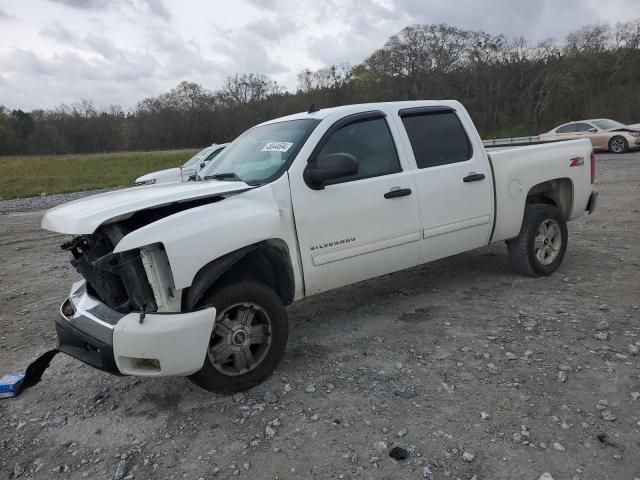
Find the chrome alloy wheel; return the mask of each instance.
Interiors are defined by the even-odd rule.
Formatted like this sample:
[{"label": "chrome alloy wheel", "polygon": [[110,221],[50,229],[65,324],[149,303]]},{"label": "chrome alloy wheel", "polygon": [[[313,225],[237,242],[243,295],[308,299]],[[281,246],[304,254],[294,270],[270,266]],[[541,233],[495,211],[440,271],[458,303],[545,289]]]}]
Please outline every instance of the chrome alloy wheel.
[{"label": "chrome alloy wheel", "polygon": [[624,151],[625,149],[625,141],[623,138],[617,137],[612,140],[611,143],[610,147],[612,152],[616,153],[620,153]]},{"label": "chrome alloy wheel", "polygon": [[268,352],[272,341],[271,330],[271,321],[266,311],[258,305],[253,303],[238,303],[227,308],[217,316],[208,351],[208,355],[212,365],[223,374],[230,376],[242,375],[256,368],[262,361]]},{"label": "chrome alloy wheel", "polygon": [[542,222],[536,231],[535,242],[535,254],[538,261],[543,265],[549,265],[555,261],[560,251],[562,244],[562,235],[560,227],[556,221],[551,219],[547,219]]}]

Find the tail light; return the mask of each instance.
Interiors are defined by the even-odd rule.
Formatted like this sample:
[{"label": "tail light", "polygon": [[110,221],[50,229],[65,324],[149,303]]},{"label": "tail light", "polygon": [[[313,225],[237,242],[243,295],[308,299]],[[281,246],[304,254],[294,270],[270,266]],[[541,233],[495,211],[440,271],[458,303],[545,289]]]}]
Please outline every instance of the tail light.
[{"label": "tail light", "polygon": [[591,184],[594,184],[595,180],[596,168],[596,156],[593,150],[592,151],[590,157],[590,166],[591,180]]}]

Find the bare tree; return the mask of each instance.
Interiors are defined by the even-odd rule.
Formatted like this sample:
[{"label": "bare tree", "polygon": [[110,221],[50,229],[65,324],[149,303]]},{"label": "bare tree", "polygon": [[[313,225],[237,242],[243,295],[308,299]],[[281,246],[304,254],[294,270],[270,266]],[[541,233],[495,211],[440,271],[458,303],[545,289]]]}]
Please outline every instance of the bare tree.
[{"label": "bare tree", "polygon": [[640,20],[636,20],[623,23],[617,23],[615,31],[615,47],[619,49],[621,48],[638,50],[640,47]]},{"label": "bare tree", "polygon": [[566,42],[566,47],[568,51],[577,52],[602,52],[612,48],[612,43],[611,26],[604,24],[596,24],[583,27],[578,30],[567,35]]},{"label": "bare tree", "polygon": [[522,37],[512,38],[443,25],[410,25],[400,31],[358,65],[331,65],[314,70],[306,69],[298,75],[297,93],[286,93],[275,81],[257,73],[238,74],[228,77],[219,91],[210,91],[196,83],[185,81],[163,94],[142,99],[135,107],[126,111],[117,106],[99,107],[88,100],[51,109],[28,112],[0,108],[0,154],[88,152],[130,149],[150,149],[192,147],[231,140],[248,127],[270,118],[305,110],[311,102],[323,107],[349,103],[424,98],[455,98],[463,102],[483,135],[496,136],[531,135],[573,118],[606,116],[630,123],[640,121],[640,20],[616,24],[613,29],[606,25],[589,25],[569,34],[563,44],[553,40],[532,44]]},{"label": "bare tree", "polygon": [[270,96],[281,92],[281,89],[276,82],[269,80],[265,75],[250,73],[248,74],[237,74],[231,77],[226,78],[223,89],[219,94],[220,98],[229,106],[246,105],[252,103],[264,101]]}]

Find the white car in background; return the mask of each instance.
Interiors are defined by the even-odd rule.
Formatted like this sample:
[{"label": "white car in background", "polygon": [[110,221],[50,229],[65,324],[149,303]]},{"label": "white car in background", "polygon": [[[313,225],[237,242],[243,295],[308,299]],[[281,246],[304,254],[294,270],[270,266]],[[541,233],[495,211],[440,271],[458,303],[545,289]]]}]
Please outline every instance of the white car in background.
[{"label": "white car in background", "polygon": [[181,167],[175,167],[154,172],[141,176],[135,180],[135,185],[146,185],[184,181],[188,180],[191,176],[195,175],[224,149],[229,144],[215,144],[215,143],[199,152],[190,159]]}]

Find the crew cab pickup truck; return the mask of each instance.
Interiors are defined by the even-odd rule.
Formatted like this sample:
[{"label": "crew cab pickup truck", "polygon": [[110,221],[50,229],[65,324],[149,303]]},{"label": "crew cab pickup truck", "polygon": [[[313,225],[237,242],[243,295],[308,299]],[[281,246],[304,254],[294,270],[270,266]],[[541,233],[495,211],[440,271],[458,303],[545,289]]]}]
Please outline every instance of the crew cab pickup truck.
[{"label": "crew cab pickup truck", "polygon": [[284,353],[288,335],[287,306],[302,298],[498,242],[505,242],[514,271],[531,276],[549,275],[560,266],[568,244],[567,222],[594,210],[598,194],[593,191],[595,160],[589,140],[579,140],[487,152],[465,108],[457,101],[412,101],[355,105],[306,112],[269,121],[248,130],[225,148],[216,161],[200,171],[201,181],[135,187],[85,198],[48,210],[42,221],[42,228],[72,236],[64,245],[82,279],[75,283],[56,320],[59,350],[93,366],[115,374],[146,376],[189,376],[196,384],[213,392],[231,392],[251,388],[271,374]]}]

